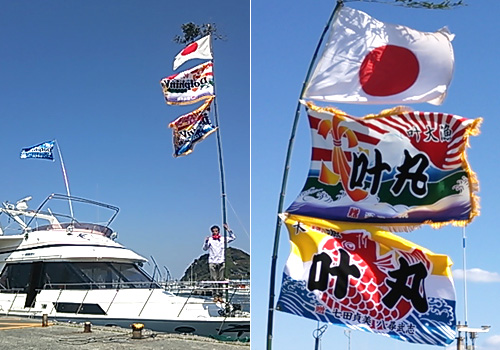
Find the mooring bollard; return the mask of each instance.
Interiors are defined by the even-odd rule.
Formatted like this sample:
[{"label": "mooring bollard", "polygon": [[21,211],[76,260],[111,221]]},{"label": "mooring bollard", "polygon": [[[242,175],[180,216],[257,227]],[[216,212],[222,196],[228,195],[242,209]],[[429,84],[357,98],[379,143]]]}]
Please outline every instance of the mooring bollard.
[{"label": "mooring bollard", "polygon": [[48,325],[48,314],[43,314],[42,317],[42,327],[47,327]]},{"label": "mooring bollard", "polygon": [[131,325],[132,329],[132,339],[141,339],[142,337],[142,331],[144,327],[144,324],[140,323],[135,323]]},{"label": "mooring bollard", "polygon": [[88,322],[88,321],[84,323],[84,333],[91,333],[91,322]]}]

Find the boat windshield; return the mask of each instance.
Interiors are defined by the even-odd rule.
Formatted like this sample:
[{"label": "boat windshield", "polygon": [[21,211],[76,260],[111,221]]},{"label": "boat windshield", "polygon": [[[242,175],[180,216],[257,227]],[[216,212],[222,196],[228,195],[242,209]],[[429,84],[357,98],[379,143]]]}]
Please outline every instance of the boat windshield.
[{"label": "boat windshield", "polygon": [[160,288],[160,286],[135,264],[129,263],[95,262],[36,262],[30,263],[7,264],[0,277],[0,291],[24,291],[36,289],[111,289],[134,288]]},{"label": "boat windshield", "polygon": [[72,223],[53,224],[38,226],[34,228],[33,227],[33,231],[47,231],[55,229],[76,230],[86,230],[92,233],[99,234],[110,238],[113,232],[110,228],[98,224],[88,223],[82,223],[74,222]]}]

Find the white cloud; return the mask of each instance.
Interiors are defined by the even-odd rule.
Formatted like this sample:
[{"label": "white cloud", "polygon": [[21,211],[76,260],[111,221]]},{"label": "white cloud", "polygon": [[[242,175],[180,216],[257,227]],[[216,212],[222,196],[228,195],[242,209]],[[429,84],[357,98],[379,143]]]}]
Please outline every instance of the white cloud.
[{"label": "white cloud", "polygon": [[[500,274],[496,272],[491,272],[487,271],[477,268],[467,269],[466,273],[467,281],[472,282],[489,283],[496,282],[500,282]],[[464,272],[462,269],[452,270],[453,277],[456,279],[464,279]]]},{"label": "white cloud", "polygon": [[500,347],[500,335],[495,335],[488,337],[483,343],[481,347],[482,350],[498,350]]}]

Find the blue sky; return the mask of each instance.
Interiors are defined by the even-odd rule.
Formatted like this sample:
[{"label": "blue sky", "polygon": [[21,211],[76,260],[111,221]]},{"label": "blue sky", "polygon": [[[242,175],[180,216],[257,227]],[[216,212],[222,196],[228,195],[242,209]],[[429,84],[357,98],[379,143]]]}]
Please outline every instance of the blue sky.
[{"label": "blue sky", "polygon": [[[174,73],[172,66],[174,57],[184,46],[174,43],[172,38],[181,32],[180,25],[187,22],[202,23],[215,23],[228,40],[213,42],[215,75],[224,159],[228,205],[228,221],[238,237],[232,245],[250,253],[250,167],[249,163],[250,111],[249,96],[250,24],[249,3],[221,1],[168,2],[159,0],[79,1],[50,0],[22,2],[4,0],[0,4],[0,98],[2,166],[2,185],[0,189],[0,201],[14,202],[28,195],[33,196],[31,206],[36,207],[51,193],[66,193],[59,158],[55,162],[18,158],[21,148],[56,138],[62,152],[72,195],[91,199],[118,206],[120,211],[112,226],[118,233],[118,241],[146,257],[153,256],[163,273],[168,268],[174,278],[180,278],[189,264],[205,252],[200,249],[211,225],[222,224],[219,170],[215,134],[198,144],[190,156],[173,159],[172,133],[167,124],[179,116],[197,108],[199,103],[188,107],[169,106],[165,104],[159,79]],[[204,61],[192,60],[179,68],[176,73]]]},{"label": "blue sky", "polygon": [[[418,104],[410,105],[414,110],[451,113],[469,118],[484,117],[480,135],[470,138],[471,147],[467,151],[469,162],[479,178],[481,214],[466,229],[468,284],[468,324],[472,327],[491,325],[490,333],[480,335],[476,342],[477,349],[490,350],[500,348],[500,317],[498,313],[498,294],[500,289],[499,258],[495,248],[497,226],[498,188],[496,180],[500,168],[496,140],[500,124],[497,114],[497,84],[500,73],[497,68],[499,49],[495,16],[500,7],[497,2],[477,0],[467,1],[469,5],[451,10],[432,10],[412,9],[366,1],[346,2],[346,5],[363,11],[384,22],[401,24],[423,31],[435,31],[446,25],[454,35],[455,71],[447,99],[442,105]],[[296,1],[252,1],[252,162],[251,166],[252,202],[252,348],[263,349],[266,343],[270,268],[279,195],[285,158],[297,101],[306,72],[321,33],[335,4],[331,1],[302,2]],[[453,259],[457,305],[457,319],[463,323],[465,319],[463,271],[462,229],[450,226],[437,230],[427,227],[403,235],[408,239],[437,253],[449,255]],[[314,348],[313,330],[318,326],[316,322],[276,311],[274,315],[273,336],[273,349],[301,349]],[[310,150],[310,136],[304,110],[302,110],[293,150],[284,208],[293,201],[302,188],[309,168]],[[351,332],[351,349],[431,349],[436,347],[410,344],[376,335],[358,332]],[[330,325],[321,338],[322,348],[348,349],[348,341],[343,328]],[[275,293],[277,299],[284,265],[290,250],[288,234],[283,226],[280,234]],[[368,106],[337,104],[338,108],[354,116],[363,116],[393,106],[383,105]],[[454,342],[448,349],[457,348]]]}]

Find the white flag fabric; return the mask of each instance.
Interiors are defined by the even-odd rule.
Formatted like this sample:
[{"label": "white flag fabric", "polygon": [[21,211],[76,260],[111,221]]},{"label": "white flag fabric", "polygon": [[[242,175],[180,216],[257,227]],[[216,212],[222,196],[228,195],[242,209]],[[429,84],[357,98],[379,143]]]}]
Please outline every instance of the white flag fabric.
[{"label": "white flag fabric", "polygon": [[166,103],[170,105],[179,105],[192,104],[204,99],[208,99],[214,95],[213,63],[209,61],[196,66],[187,70],[177,73],[165,78],[160,81],[164,95]]},{"label": "white flag fabric", "polygon": [[213,59],[212,55],[210,35],[208,35],[192,43],[187,46],[180,52],[175,57],[173,65],[173,69],[175,70],[185,62],[192,59]]},{"label": "white flag fabric", "polygon": [[351,8],[343,7],[340,11],[330,30],[330,35],[322,56],[315,69],[308,83],[303,98],[319,101],[367,104],[391,104],[428,102],[434,104],[441,104],[446,96],[447,89],[452,79],[454,67],[454,56],[451,41],[455,35],[449,33],[447,29],[443,28],[436,32],[421,32],[404,26],[380,22],[365,13]]}]

